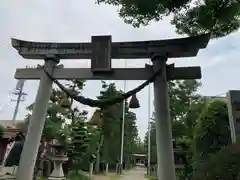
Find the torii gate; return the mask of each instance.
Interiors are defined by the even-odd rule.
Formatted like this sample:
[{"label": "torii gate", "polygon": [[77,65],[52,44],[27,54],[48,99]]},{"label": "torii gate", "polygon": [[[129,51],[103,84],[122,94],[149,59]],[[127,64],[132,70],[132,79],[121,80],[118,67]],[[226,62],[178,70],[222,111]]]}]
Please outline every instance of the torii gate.
[{"label": "torii gate", "polygon": [[[205,48],[209,42],[210,34],[177,39],[148,41],[126,42],[111,42],[111,36],[92,36],[92,43],[55,43],[33,42],[12,39],[12,45],[24,59],[45,59],[44,69],[40,68],[20,69],[16,70],[15,79],[35,80],[40,79],[40,81],[27,135],[23,149],[16,179],[19,180],[31,180],[34,168],[33,165],[36,160],[38,149],[43,128],[45,121],[45,116],[52,88],[52,79],[48,76],[50,74],[55,79],[74,79],[97,80],[147,80],[161,68],[161,72],[157,75],[153,81],[154,85],[155,109],[156,115],[156,130],[158,165],[158,180],[175,180],[175,170],[173,154],[171,123],[169,108],[169,103],[167,83],[168,80],[185,79],[201,79],[201,67],[181,67],[175,68],[174,65],[166,66],[167,58],[192,57],[196,56],[199,50]],[[142,59],[144,58],[152,58],[153,66],[148,65],[144,68],[111,68],[111,59]],[[65,68],[55,67],[61,59],[91,59],[91,68]]]}]

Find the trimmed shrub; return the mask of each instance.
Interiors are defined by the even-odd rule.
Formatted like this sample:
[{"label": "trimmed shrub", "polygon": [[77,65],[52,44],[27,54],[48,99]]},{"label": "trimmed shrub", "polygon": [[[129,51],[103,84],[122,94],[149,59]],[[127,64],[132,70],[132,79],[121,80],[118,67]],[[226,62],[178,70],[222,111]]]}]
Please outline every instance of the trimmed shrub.
[{"label": "trimmed shrub", "polygon": [[240,178],[240,145],[239,143],[237,144],[231,145],[228,147],[223,149],[216,153],[212,155],[211,155],[209,160],[201,164],[196,171],[192,179],[193,180],[236,180]]}]

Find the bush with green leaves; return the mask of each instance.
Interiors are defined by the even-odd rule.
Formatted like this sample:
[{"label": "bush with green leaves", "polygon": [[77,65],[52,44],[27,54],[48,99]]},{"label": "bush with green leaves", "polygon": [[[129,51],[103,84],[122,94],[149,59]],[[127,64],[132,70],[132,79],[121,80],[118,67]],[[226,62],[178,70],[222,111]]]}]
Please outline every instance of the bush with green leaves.
[{"label": "bush with green leaves", "polygon": [[74,168],[76,164],[77,167],[82,161],[82,159],[86,151],[88,144],[87,129],[86,124],[83,120],[79,120],[79,121],[72,125],[71,130],[71,142],[69,146],[69,151],[68,153],[72,160],[74,165],[73,164]]},{"label": "bush with green leaves", "polygon": [[98,130],[89,125],[83,120],[76,120],[75,123],[71,125],[71,130],[70,137],[71,141],[68,146],[68,153],[70,161],[71,166],[71,170],[79,171],[80,169],[83,170],[88,170],[91,157],[91,155],[96,153],[96,151],[100,135]]},{"label": "bush with green leaves", "polygon": [[68,179],[71,180],[89,180],[90,178],[90,174],[80,170],[76,171],[70,171],[68,175]]},{"label": "bush with green leaves", "polygon": [[230,134],[229,121],[227,108],[227,104],[224,102],[220,100],[213,100],[208,103],[205,108],[202,112],[199,118],[195,127],[194,138],[195,151],[195,155],[196,161],[203,161],[208,159],[210,155],[215,153],[221,149],[222,148],[228,145],[231,141]]},{"label": "bush with green leaves", "polygon": [[193,177],[192,180],[236,180],[240,178],[240,144],[238,143],[239,144],[234,144],[229,146],[229,147],[223,149],[216,153],[212,155],[211,156],[208,161],[205,162],[200,165]]}]

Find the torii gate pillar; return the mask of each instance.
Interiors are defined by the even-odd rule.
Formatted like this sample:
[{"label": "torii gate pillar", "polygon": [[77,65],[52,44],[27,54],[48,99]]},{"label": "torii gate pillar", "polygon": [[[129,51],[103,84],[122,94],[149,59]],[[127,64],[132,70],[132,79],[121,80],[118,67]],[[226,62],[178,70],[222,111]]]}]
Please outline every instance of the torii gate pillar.
[{"label": "torii gate pillar", "polygon": [[152,58],[154,71],[158,71],[159,67],[163,71],[158,75],[154,82],[154,96],[155,102],[156,122],[156,133],[157,155],[157,162],[158,167],[157,169],[158,179],[161,180],[176,180],[175,171],[174,158],[173,154],[172,133],[172,129],[170,116],[169,103],[168,89],[167,82],[166,65],[167,57],[155,56],[156,57]]},{"label": "torii gate pillar", "polygon": [[[23,148],[21,155],[21,159],[19,163],[16,179],[22,180],[25,179],[32,179],[33,172],[35,168],[30,166],[32,166],[32,161],[36,161],[37,156],[31,156],[29,157],[31,158],[24,158],[29,156],[29,153],[32,155],[33,154],[38,154],[39,147],[43,129],[44,128],[45,120],[45,116],[47,112],[48,105],[52,90],[52,86],[53,82],[52,81],[47,75],[47,74],[43,72],[40,81],[35,101],[32,115],[31,116],[29,123],[28,130]],[[54,68],[59,61],[56,57],[51,55],[52,56],[46,56],[44,65],[47,71],[52,74],[54,69]],[[32,134],[36,134],[33,137]],[[27,167],[31,167],[31,168],[25,168]],[[27,178],[25,177],[28,176]]]}]

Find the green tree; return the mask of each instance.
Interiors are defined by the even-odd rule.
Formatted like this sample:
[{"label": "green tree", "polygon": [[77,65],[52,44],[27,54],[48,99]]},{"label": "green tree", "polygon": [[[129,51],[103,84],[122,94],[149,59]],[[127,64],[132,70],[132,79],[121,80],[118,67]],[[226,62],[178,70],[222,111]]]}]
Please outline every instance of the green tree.
[{"label": "green tree", "polygon": [[171,22],[176,28],[176,32],[180,34],[186,34],[191,36],[200,34],[205,33],[211,33],[213,38],[220,37],[227,35],[233,32],[238,30],[240,25],[240,5],[239,0],[205,0],[201,1],[187,0],[151,0],[147,1],[141,0],[98,0],[97,3],[104,3],[113,5],[119,7],[119,13],[120,17],[124,19],[125,23],[131,24],[135,27],[139,27],[141,25],[148,25],[152,20],[157,21],[161,20],[164,16],[173,15],[173,18]]},{"label": "green tree", "polygon": [[201,165],[197,170],[192,179],[193,180],[216,180],[214,179],[222,180],[226,180],[226,179],[230,180],[234,180],[239,179],[240,175],[239,171],[240,167],[240,154],[239,143],[235,144],[233,144],[228,147],[221,150],[210,156],[209,160],[201,164]]},{"label": "green tree", "polygon": [[[102,155],[102,159],[106,161],[111,165],[115,165],[120,159],[121,129],[122,125],[123,113],[123,103],[120,103],[101,110],[103,122],[102,127],[102,134],[104,135],[104,139],[100,153]],[[131,112],[128,107],[127,102],[125,108],[125,118],[124,149],[124,162],[128,162],[131,155],[133,146],[134,146],[135,140],[138,134],[136,123],[136,117],[135,113]],[[106,99],[110,98],[115,97],[121,94],[122,92],[116,89],[115,83],[106,84],[104,80],[102,85],[103,89],[100,93],[99,99]]]},{"label": "green tree", "polygon": [[[155,122],[153,121],[151,121],[150,130],[151,134],[150,132],[150,146],[151,144],[150,149],[150,162],[154,164],[157,163],[157,153],[156,138],[156,129]],[[144,140],[145,149],[148,149],[148,130],[145,135]]]},{"label": "green tree", "polygon": [[210,155],[215,153],[225,146],[229,145],[230,141],[231,141],[230,134],[229,121],[227,107],[226,103],[220,100],[211,100],[207,105],[201,114],[201,115],[198,120],[195,129],[194,137],[195,153],[195,157],[198,162],[203,161],[208,159]]},{"label": "green tree", "polygon": [[89,168],[89,164],[85,162],[90,162],[91,160],[91,156],[96,153],[97,148],[99,139],[100,132],[95,128],[91,126],[89,126],[85,119],[79,119],[73,124],[71,124],[71,132],[69,138],[71,139],[69,143],[69,148],[68,154],[70,158],[71,162],[70,161],[71,166],[69,168],[77,173],[78,173],[79,169],[84,170],[88,170]]},{"label": "green tree", "polygon": [[[83,116],[87,114],[87,112],[85,111],[80,112],[78,108],[74,103],[74,99],[71,97],[67,96],[64,92],[60,91],[60,92],[64,94],[63,99],[58,99],[56,100],[60,102],[60,106],[64,108],[65,109],[65,113],[64,116],[66,120],[70,120],[70,121],[73,125],[75,122],[75,118],[81,117],[83,114]],[[82,90],[85,85],[85,81],[81,80],[72,80],[66,82],[64,87],[66,87],[66,88],[71,94],[76,95],[80,95]]]},{"label": "green tree", "polygon": [[[50,141],[53,139],[57,139],[61,136],[63,127],[64,124],[66,119],[65,116],[69,110],[62,106],[62,99],[66,98],[65,97],[65,93],[57,89],[53,89],[48,106],[45,123],[42,136],[42,140],[45,141]],[[34,103],[27,107],[28,113],[26,116],[25,120],[26,126],[21,128],[23,128],[26,132],[27,128],[26,127],[28,126],[31,116],[34,104]]]},{"label": "green tree", "polygon": [[[66,114],[66,109],[60,106],[60,102],[65,96],[63,92],[56,89],[53,89],[51,97],[49,103],[47,113],[45,118],[46,118],[44,127],[41,140],[41,144],[40,144],[34,171],[34,180],[38,179],[40,175],[40,171],[43,158],[45,155],[45,149],[47,149],[49,144],[53,139],[62,140],[61,136],[62,136],[63,131],[63,126],[65,122],[64,114]],[[29,112],[26,117],[25,122],[25,127],[24,129],[26,130],[30,120],[34,104],[32,104],[26,108]]]},{"label": "green tree", "polygon": [[189,111],[189,107],[193,105],[194,103],[198,102],[200,97],[196,94],[197,91],[201,84],[199,81],[195,80],[178,80],[174,81],[169,81],[168,84],[169,92],[170,110],[172,121],[181,120],[187,115]]},{"label": "green tree", "polygon": [[[69,122],[74,123],[76,118],[78,119],[86,115],[88,113],[85,111],[79,111],[77,107],[73,105],[73,100],[69,97],[62,91],[58,89],[53,89],[50,99],[46,116],[46,119],[44,127],[38,154],[36,163],[35,167],[34,178],[37,179],[40,173],[39,168],[42,160],[45,155],[44,153],[46,148],[48,148],[48,144],[54,139],[58,140],[61,143],[65,145],[67,144],[66,139],[69,134],[69,130],[68,130],[66,125],[66,121],[71,121]],[[72,80],[73,81],[68,81],[65,85],[70,92],[74,94],[79,94],[83,88],[84,84],[84,81],[80,81]],[[26,116],[24,123],[18,125],[23,131],[27,132],[27,129],[32,112],[34,103],[27,107],[28,113]]]},{"label": "green tree", "polygon": [[[190,147],[192,140],[192,134],[196,120],[198,116],[199,111],[194,111],[201,109],[203,101],[202,97],[196,93],[201,84],[201,83],[195,80],[179,80],[177,81],[172,81],[168,82],[169,94],[170,107],[170,111],[172,122],[172,128],[173,138],[181,144],[182,144],[184,140],[184,144],[188,144]],[[151,123],[151,162],[156,163],[157,156],[156,154],[157,150],[156,143],[156,134],[155,119],[156,121],[155,113],[153,113],[153,120]],[[148,147],[148,131],[145,136],[145,146]]]},{"label": "green tree", "polygon": [[202,97],[198,97],[198,101],[193,102],[189,107],[189,112],[188,110],[187,116],[184,117],[183,122],[184,120],[185,132],[185,137],[186,135],[189,139],[193,140],[194,133],[195,127],[197,123],[197,121],[202,112],[207,104],[208,100],[206,98]]}]

